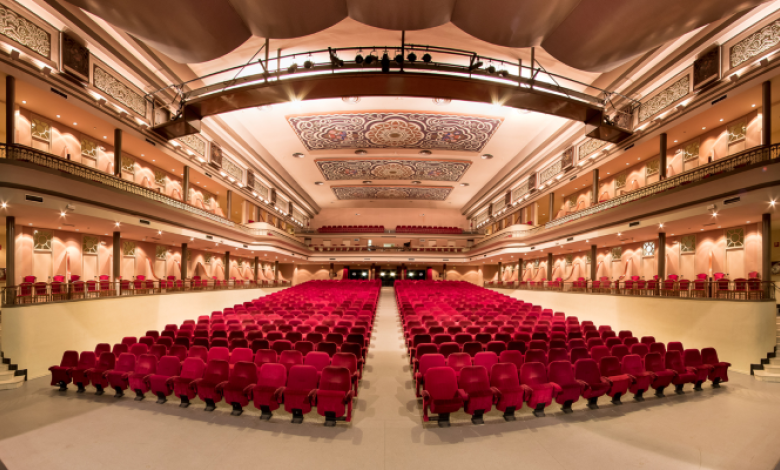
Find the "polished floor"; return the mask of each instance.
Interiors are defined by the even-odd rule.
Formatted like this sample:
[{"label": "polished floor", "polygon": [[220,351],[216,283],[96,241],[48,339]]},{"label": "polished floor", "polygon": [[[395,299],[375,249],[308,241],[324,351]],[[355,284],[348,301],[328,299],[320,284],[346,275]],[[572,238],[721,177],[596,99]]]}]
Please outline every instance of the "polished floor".
[{"label": "polished floor", "polygon": [[435,423],[423,426],[420,403],[415,399],[391,288],[384,288],[368,363],[353,422],[326,429],[316,413],[308,414],[304,425],[289,424],[289,415],[277,413],[271,422],[260,422],[257,411],[250,407],[241,417],[233,417],[223,402],[214,413],[205,413],[197,400],[189,409],[180,409],[174,400],[159,406],[151,399],[141,402],[91,394],[59,393],[43,378],[31,380],[20,389],[0,393],[0,470],[55,469],[105,469],[174,468],[207,469],[221,468],[318,469],[452,469],[456,468],[525,469],[767,469],[780,468],[780,384],[763,383],[735,372],[722,389],[693,393],[688,386],[686,394],[636,403],[629,399],[620,407],[605,402],[599,410],[590,411],[578,402],[572,415],[562,415],[555,404],[544,418],[534,418],[526,408],[520,412],[518,421],[508,424],[494,410],[482,426],[471,425],[466,414],[453,415],[453,427],[440,430]]}]

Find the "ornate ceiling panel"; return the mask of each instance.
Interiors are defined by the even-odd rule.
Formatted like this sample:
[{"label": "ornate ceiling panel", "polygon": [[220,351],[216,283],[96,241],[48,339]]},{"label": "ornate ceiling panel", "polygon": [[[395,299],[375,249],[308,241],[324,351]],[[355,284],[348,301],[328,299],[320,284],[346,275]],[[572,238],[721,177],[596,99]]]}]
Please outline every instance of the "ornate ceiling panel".
[{"label": "ornate ceiling panel", "polygon": [[503,118],[493,118],[473,116],[417,113],[370,112],[366,113],[289,116],[287,120],[308,150],[374,148],[414,148],[456,150],[478,152],[482,150],[501,124]]},{"label": "ornate ceiling panel", "polygon": [[442,160],[434,161],[420,158],[387,159],[381,158],[345,159],[319,159],[314,161],[327,181],[347,180],[420,180],[458,182],[472,164],[468,161]]},{"label": "ornate ceiling panel", "polygon": [[444,201],[453,189],[452,187],[417,186],[410,187],[401,186],[335,186],[332,189],[338,200],[367,200],[374,199]]}]

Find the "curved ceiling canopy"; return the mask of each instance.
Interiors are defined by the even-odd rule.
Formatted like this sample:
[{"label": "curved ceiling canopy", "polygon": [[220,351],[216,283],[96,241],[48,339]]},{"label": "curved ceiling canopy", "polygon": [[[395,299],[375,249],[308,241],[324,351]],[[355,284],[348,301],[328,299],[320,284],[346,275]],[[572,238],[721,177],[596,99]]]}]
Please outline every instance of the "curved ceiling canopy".
[{"label": "curved ceiling canopy", "polygon": [[299,37],[321,31],[348,17],[372,26],[392,30],[415,30],[431,28],[451,22],[470,35],[497,45],[519,48],[540,45],[554,57],[569,66],[592,72],[607,71],[655,47],[707,24],[763,3],[767,0],[553,0],[187,0],[67,0],[72,3],[126,31],[180,62],[193,63],[215,59],[233,50],[254,35],[276,39]]}]

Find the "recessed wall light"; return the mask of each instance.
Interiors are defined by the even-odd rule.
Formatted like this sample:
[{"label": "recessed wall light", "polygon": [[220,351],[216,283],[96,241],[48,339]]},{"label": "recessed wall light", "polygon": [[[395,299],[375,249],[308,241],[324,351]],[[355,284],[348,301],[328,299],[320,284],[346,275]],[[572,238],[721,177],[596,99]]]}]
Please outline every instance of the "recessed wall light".
[{"label": "recessed wall light", "polygon": [[58,115],[56,115],[56,118],[60,118],[61,117],[58,113]]},{"label": "recessed wall light", "polygon": [[73,125],[76,126],[77,124],[77,122],[73,122]]},{"label": "recessed wall light", "polygon": [[720,119],[720,122],[723,122],[724,120],[725,119]]},{"label": "recessed wall light", "polygon": [[753,108],[757,105],[754,104],[753,103],[751,107]]},{"label": "recessed wall light", "polygon": [[469,186],[469,183],[460,183],[460,186],[465,187]]},{"label": "recessed wall light", "polygon": [[356,149],[354,153],[357,155],[366,155],[368,152],[366,150],[362,149],[358,149],[357,151]]},{"label": "recessed wall light", "polygon": [[410,183],[415,184],[421,184],[421,182],[419,181],[413,181]]},{"label": "recessed wall light", "polygon": [[324,182],[318,181],[313,184],[320,186],[324,185]]},{"label": "recessed wall light", "polygon": [[298,152],[294,153],[291,155],[295,158],[303,158],[306,156],[302,153]]},{"label": "recessed wall light", "polygon": [[706,130],[706,127],[702,127],[702,130]]},{"label": "recessed wall light", "polygon": [[364,181],[363,180],[363,184],[372,184],[372,181],[368,180]]},{"label": "recessed wall light", "polygon": [[492,154],[483,154],[481,157],[482,159],[487,160],[494,158]]}]

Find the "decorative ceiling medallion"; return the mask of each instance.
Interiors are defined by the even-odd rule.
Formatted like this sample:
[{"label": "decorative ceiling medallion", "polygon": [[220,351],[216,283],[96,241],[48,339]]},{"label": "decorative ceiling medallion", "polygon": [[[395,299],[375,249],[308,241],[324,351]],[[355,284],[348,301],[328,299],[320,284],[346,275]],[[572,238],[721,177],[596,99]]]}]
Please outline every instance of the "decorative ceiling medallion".
[{"label": "decorative ceiling medallion", "polygon": [[309,150],[357,148],[417,148],[457,150],[478,152],[482,150],[501,124],[503,119],[472,116],[416,113],[391,113],[375,112],[368,113],[292,116],[287,118],[294,131]]},{"label": "decorative ceiling medallion", "polygon": [[641,105],[639,111],[639,122],[644,121],[653,116],[665,108],[670,106],[685,96],[690,92],[690,75],[686,74],[678,80],[652,97]]},{"label": "decorative ceiling medallion", "polygon": [[386,159],[381,158],[376,158],[353,160],[331,159],[320,159],[314,160],[323,175],[328,181],[345,180],[362,180],[368,178],[376,180],[420,180],[458,182],[472,164],[468,161],[444,160],[434,161],[421,158]]},{"label": "decorative ceiling medallion", "polygon": [[777,46],[780,42],[780,20],[777,20],[761,29],[755,33],[747,37],[730,48],[729,55],[730,68],[734,68],[740,65],[754,57]]},{"label": "decorative ceiling medallion", "polygon": [[143,96],[136,92],[116,78],[109,72],[97,65],[94,65],[93,72],[93,85],[98,89],[104,92],[118,102],[125,105],[138,114],[145,117],[146,116],[147,104]]},{"label": "decorative ceiling medallion", "polygon": [[453,189],[452,187],[443,187],[421,186],[410,187],[400,186],[336,186],[332,188],[338,200],[352,200],[375,199],[400,200],[417,200],[444,201]]},{"label": "decorative ceiling medallion", "polygon": [[0,34],[46,58],[51,60],[51,36],[48,32],[22,17],[17,13],[4,6],[0,5]]}]

